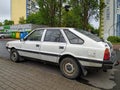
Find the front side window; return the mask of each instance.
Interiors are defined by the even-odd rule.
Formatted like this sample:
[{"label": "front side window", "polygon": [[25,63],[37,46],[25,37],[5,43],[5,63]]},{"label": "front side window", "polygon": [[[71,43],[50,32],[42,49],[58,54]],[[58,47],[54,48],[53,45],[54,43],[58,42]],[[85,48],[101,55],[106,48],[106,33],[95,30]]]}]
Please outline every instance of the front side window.
[{"label": "front side window", "polygon": [[65,42],[65,40],[62,34],[59,29],[47,29],[46,34],[44,40],[44,41],[51,42]]},{"label": "front side window", "polygon": [[71,44],[83,44],[85,42],[73,33],[68,30],[64,30],[65,33],[68,39]]},{"label": "front side window", "polygon": [[35,30],[33,33],[28,36],[26,40],[33,41],[41,41],[42,35],[44,31],[45,30]]}]

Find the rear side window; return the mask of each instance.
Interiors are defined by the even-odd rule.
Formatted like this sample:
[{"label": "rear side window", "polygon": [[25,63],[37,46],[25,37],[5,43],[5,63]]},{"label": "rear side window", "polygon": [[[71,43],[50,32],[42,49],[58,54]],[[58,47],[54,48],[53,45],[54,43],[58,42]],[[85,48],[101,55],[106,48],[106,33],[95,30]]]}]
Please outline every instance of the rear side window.
[{"label": "rear side window", "polygon": [[51,42],[65,42],[65,40],[62,34],[59,29],[47,29],[46,34],[44,40],[44,41]]},{"label": "rear side window", "polygon": [[83,40],[76,35],[70,31],[68,30],[64,30],[65,33],[68,39],[71,44],[83,44],[85,42]]}]

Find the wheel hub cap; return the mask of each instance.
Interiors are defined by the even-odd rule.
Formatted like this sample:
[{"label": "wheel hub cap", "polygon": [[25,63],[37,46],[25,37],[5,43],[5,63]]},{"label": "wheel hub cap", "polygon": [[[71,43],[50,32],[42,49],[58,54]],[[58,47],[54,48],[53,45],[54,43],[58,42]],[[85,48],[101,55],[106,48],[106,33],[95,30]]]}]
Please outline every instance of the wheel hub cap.
[{"label": "wheel hub cap", "polygon": [[69,63],[68,63],[66,64],[65,65],[65,69],[67,73],[73,73],[74,71],[74,69],[73,64]]},{"label": "wheel hub cap", "polygon": [[16,60],[17,55],[15,54],[17,53],[13,53],[12,56],[12,60]]}]

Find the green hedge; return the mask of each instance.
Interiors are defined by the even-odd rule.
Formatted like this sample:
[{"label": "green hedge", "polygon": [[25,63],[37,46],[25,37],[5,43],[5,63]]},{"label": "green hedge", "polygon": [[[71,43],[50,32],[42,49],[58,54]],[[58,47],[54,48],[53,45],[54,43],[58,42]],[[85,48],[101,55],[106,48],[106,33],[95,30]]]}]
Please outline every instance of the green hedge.
[{"label": "green hedge", "polygon": [[109,41],[113,43],[119,43],[120,41],[120,37],[116,36],[110,36],[106,39]]}]

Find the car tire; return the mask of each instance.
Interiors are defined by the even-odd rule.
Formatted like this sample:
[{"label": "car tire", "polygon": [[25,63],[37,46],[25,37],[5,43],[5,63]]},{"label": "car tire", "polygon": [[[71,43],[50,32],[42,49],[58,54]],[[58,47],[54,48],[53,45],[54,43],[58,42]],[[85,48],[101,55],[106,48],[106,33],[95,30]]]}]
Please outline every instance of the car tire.
[{"label": "car tire", "polygon": [[71,79],[75,79],[79,76],[81,72],[80,67],[76,60],[75,59],[70,57],[67,57],[63,59],[60,63],[60,69],[64,77],[65,76],[67,78]]},{"label": "car tire", "polygon": [[19,62],[20,58],[20,57],[16,49],[12,49],[10,53],[10,57],[11,61],[15,62]]}]

